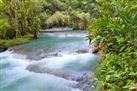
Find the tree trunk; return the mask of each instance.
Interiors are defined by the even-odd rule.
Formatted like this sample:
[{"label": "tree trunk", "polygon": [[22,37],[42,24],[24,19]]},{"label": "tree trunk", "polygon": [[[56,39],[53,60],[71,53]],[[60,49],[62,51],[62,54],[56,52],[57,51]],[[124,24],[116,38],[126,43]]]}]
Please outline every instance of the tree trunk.
[{"label": "tree trunk", "polygon": [[37,30],[34,30],[34,33],[33,38],[36,39],[38,38],[37,34]]}]

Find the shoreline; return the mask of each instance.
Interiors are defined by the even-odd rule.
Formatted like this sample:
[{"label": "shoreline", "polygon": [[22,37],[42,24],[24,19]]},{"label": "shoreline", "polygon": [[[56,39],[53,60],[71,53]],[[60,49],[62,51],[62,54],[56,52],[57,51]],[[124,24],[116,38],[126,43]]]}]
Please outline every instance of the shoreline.
[{"label": "shoreline", "polygon": [[33,39],[32,35],[26,35],[18,38],[6,40],[7,39],[0,39],[0,52],[3,52],[9,49],[10,48],[15,47],[21,45],[22,45],[31,41],[32,39],[33,41]]},{"label": "shoreline", "polygon": [[[9,48],[10,48],[22,45],[31,41],[32,40],[36,40],[34,39],[32,34],[29,34],[18,38],[10,39],[0,39],[0,52],[4,52],[5,51]],[[51,31],[51,34],[62,35],[68,36],[66,35],[68,34],[76,34],[80,32],[82,31],[77,30],[73,30],[75,31],[67,32],[54,32],[52,33]],[[44,34],[44,32],[42,33],[43,32],[39,32],[39,34]],[[85,32],[85,33],[88,31],[83,31],[81,32]],[[39,37],[38,38],[39,40]]]}]

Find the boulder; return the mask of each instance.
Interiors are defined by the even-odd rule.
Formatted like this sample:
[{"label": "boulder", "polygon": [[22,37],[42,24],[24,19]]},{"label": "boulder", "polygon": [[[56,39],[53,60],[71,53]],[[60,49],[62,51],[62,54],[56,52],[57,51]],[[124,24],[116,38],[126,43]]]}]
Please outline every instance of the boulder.
[{"label": "boulder", "polygon": [[9,47],[1,46],[0,44],[0,52],[3,52],[7,50],[8,48]]},{"label": "boulder", "polygon": [[84,91],[93,91],[93,83],[96,79],[91,76],[93,75],[89,74],[85,74],[87,75],[83,75],[81,78],[77,79],[78,84],[77,84],[75,88],[79,88],[83,90]]},{"label": "boulder", "polygon": [[77,53],[88,53],[90,51],[87,49],[80,49],[82,50],[78,50]]},{"label": "boulder", "polygon": [[92,51],[93,54],[94,52],[94,54],[99,52],[99,49],[98,48],[94,48]]}]

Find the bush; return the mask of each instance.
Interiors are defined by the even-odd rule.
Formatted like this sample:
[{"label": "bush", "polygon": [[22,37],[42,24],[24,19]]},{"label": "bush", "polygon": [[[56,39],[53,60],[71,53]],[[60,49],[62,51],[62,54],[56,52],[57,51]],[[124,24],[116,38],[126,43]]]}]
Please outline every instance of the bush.
[{"label": "bush", "polygon": [[60,12],[58,11],[56,12],[51,16],[47,19],[46,23],[48,28],[56,26],[57,27],[65,26],[69,25],[70,16],[65,12]]},{"label": "bush", "polygon": [[98,0],[99,7],[97,7],[99,11],[100,16],[99,18],[92,22],[88,29],[89,31],[89,35],[88,37],[90,41],[95,38],[99,43],[101,47],[101,53],[106,54],[102,58],[97,67],[97,72],[96,70],[95,76],[99,79],[95,82],[96,88],[100,87],[99,90],[104,91],[127,91],[132,90],[130,91],[137,89],[137,71],[136,73],[137,67],[137,45],[136,47],[137,41],[137,15],[137,10],[136,12],[137,6],[137,1],[135,0],[129,1],[131,0],[123,0],[119,1],[111,0],[113,1]]},{"label": "bush", "polygon": [[[136,60],[137,55],[137,51],[133,51],[133,49],[131,48],[127,48],[123,53],[117,54],[107,54],[106,57],[102,58],[102,59],[98,65],[97,68],[96,74],[95,74],[98,79],[98,82],[102,82],[103,83],[102,86],[102,90],[107,90],[105,89],[112,91],[129,91],[127,90],[132,89],[133,85],[137,84],[136,81],[137,83],[137,71],[136,73],[137,67],[137,58]],[[135,86],[133,87],[137,89]]]}]

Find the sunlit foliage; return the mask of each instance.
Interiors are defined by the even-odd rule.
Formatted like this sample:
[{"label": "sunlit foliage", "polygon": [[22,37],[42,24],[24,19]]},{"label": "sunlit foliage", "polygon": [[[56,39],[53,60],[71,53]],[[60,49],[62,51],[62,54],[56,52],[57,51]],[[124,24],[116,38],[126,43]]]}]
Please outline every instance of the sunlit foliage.
[{"label": "sunlit foliage", "polygon": [[[51,18],[52,15],[52,18],[55,17],[57,11],[61,13],[63,12],[67,13],[65,15],[70,17],[69,21],[70,22],[66,21],[64,26],[66,26],[71,27],[75,29],[79,29],[83,30],[87,29],[87,27],[93,15],[94,18],[96,14],[95,12],[96,10],[94,9],[95,5],[96,5],[95,0],[44,0],[43,8],[43,12],[46,12],[47,16],[44,23],[44,21],[42,17],[43,22],[42,27],[44,28],[48,28],[49,26],[50,25],[46,25],[49,23],[45,23],[45,22],[49,22],[49,20],[53,20]],[[60,27],[62,26],[62,23],[58,24],[58,22],[56,21],[55,20],[54,24],[51,24],[50,27],[56,27],[58,26],[54,26],[54,25],[58,25],[59,28]],[[79,19],[79,16],[82,16],[82,18],[80,17]],[[57,24],[55,24],[56,22]]]},{"label": "sunlit foliage", "polygon": [[[40,9],[39,4],[40,6],[40,0],[39,2],[36,0],[2,0],[1,7],[1,11],[0,16],[2,20],[0,21],[4,23],[2,25],[6,27],[1,28],[1,35],[3,36],[0,36],[1,38],[8,39],[16,38],[22,36],[26,35],[28,33],[32,33],[36,39],[37,37],[37,32],[39,29],[40,28],[39,23],[40,20],[38,16]],[[7,27],[8,24],[8,29]]]},{"label": "sunlit foliage", "polygon": [[109,1],[109,0],[106,3],[106,0],[98,0],[98,2],[99,6],[97,8],[99,12],[99,18],[95,19],[95,21],[93,21],[89,27],[89,39],[91,40],[95,38],[99,43],[101,47],[101,53],[104,55],[97,67],[96,76],[98,79],[96,82],[96,88],[100,91],[126,91],[130,91],[128,90],[134,91],[137,87],[137,72],[136,74],[137,66],[137,45],[136,47],[137,41],[137,15],[137,1],[135,0],[122,0],[118,1],[114,0]]}]

